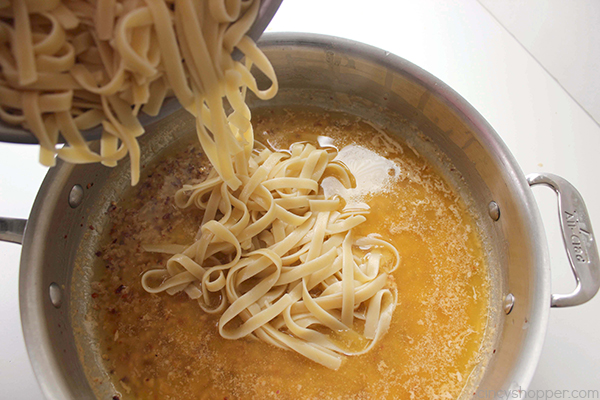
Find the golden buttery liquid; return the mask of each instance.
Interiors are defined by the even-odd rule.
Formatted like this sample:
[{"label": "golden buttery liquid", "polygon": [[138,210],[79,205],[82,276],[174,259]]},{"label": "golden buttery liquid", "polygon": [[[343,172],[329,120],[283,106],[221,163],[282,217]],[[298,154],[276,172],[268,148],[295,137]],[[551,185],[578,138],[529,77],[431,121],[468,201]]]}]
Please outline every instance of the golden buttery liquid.
[{"label": "golden buttery liquid", "polygon": [[187,295],[148,294],[141,288],[140,276],[143,271],[165,264],[168,256],[143,252],[142,243],[191,243],[201,220],[201,212],[176,209],[172,197],[182,184],[203,179],[207,172],[206,162],[197,145],[189,145],[146,170],[146,175],[125,200],[110,207],[111,220],[105,244],[96,254],[98,261],[98,279],[92,283],[92,301],[98,324],[97,337],[106,369],[115,388],[114,399],[363,399],[403,399],[458,398],[473,368],[483,359],[480,351],[488,316],[489,285],[486,260],[477,228],[463,201],[424,159],[406,145],[394,142],[364,122],[349,116],[321,112],[278,110],[257,113],[253,118],[257,140],[274,148],[285,149],[293,142],[308,141],[337,147],[341,158],[356,175],[357,187],[351,194],[353,201],[365,202],[372,208],[366,222],[359,227],[359,234],[378,233],[396,246],[401,256],[401,265],[392,275],[398,287],[398,302],[389,331],[372,351],[364,355],[346,358],[338,371],[330,370],[290,351],[285,351],[257,341],[222,339],[217,330],[218,316],[207,315]]}]

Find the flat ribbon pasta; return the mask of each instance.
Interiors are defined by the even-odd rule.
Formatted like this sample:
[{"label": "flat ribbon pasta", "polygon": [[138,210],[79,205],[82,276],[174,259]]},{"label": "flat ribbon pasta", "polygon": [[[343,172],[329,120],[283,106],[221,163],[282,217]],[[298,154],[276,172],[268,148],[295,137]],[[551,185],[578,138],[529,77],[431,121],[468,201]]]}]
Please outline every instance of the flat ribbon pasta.
[{"label": "flat ribbon pasta", "polygon": [[150,293],[166,292],[172,295],[184,292],[206,312],[220,314],[219,334],[228,339],[252,337],[285,349],[290,349],[331,369],[338,369],[345,355],[361,354],[371,349],[388,329],[397,301],[397,292],[389,274],[398,267],[399,254],[391,244],[377,237],[354,237],[353,229],[365,220],[365,210],[345,211],[341,198],[325,198],[319,183],[334,169],[341,182],[352,182],[351,174],[343,165],[333,160],[337,153],[305,144],[294,144],[288,153],[265,150],[253,153],[243,172],[235,170],[241,185],[235,191],[213,170],[201,184],[186,185],[176,193],[175,204],[182,208],[198,208],[204,211],[203,221],[195,242],[186,247],[168,244],[146,245],[145,250],[173,254],[165,269],[152,269],[142,275],[142,286]]}]

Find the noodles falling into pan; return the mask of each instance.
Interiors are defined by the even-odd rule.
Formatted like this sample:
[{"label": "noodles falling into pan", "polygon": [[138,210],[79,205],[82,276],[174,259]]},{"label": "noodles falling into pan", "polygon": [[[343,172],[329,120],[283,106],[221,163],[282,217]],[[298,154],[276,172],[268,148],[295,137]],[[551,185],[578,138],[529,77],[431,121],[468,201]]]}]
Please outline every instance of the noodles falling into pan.
[{"label": "noodles falling into pan", "polygon": [[[196,134],[214,170],[201,184],[184,186],[176,195],[176,206],[201,208],[205,214],[195,241],[182,249],[170,244],[147,245],[147,250],[173,254],[166,267],[150,270],[141,279],[146,292],[185,293],[207,313],[220,313],[219,334],[228,339],[252,337],[282,348],[290,349],[333,370],[340,367],[343,355],[361,354],[371,349],[388,328],[396,303],[396,288],[387,275],[399,265],[398,251],[386,241],[372,236],[354,237],[352,229],[363,222],[369,209],[347,209],[341,197],[326,197],[320,184],[323,178],[334,175],[348,189],[354,180],[348,169],[334,160],[335,153],[306,144],[293,144],[289,152],[255,151],[250,109],[244,101],[248,88],[260,99],[271,99],[278,90],[276,75],[269,61],[246,34],[258,16],[259,1],[128,0],[72,1],[17,0],[9,4],[0,1],[0,118],[10,124],[19,125],[33,132],[40,144],[40,161],[45,165],[54,165],[56,156],[71,163],[99,162],[110,167],[129,154],[131,162],[131,183],[137,184],[140,174],[140,148],[136,139],[145,132],[138,114],[157,115],[165,99],[174,95],[182,106],[196,118]],[[99,151],[92,150],[80,131],[102,125]],[[364,345],[345,348],[331,340],[328,332],[347,335],[352,341]],[[254,66],[272,82],[269,88],[260,90],[250,69]],[[235,48],[245,56],[242,63],[231,58]],[[68,144],[58,146],[60,134]]]}]

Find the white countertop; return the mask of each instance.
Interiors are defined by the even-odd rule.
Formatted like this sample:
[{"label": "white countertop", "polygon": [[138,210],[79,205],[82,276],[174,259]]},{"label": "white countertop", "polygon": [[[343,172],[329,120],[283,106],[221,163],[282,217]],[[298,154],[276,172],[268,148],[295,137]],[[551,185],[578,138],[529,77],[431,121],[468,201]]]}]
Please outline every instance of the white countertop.
[{"label": "white countertop", "polygon": [[[488,120],[508,146],[525,173],[545,171],[561,175],[577,187],[585,199],[596,231],[600,233],[600,187],[597,176],[600,171],[600,127],[573,99],[553,77],[533,57],[481,4],[474,0],[363,1],[284,0],[283,4],[267,31],[298,31],[322,33],[349,38],[379,47],[405,58],[435,75],[462,95]],[[600,295],[585,305],[567,309],[552,309],[544,351],[530,389],[543,390],[600,390]],[[1,277],[0,282],[0,400],[42,399],[27,357],[20,326],[17,289],[20,246],[0,242]],[[37,164],[37,148],[30,146],[0,143],[0,216],[27,218],[46,169]],[[535,193],[547,231],[551,256],[553,292],[570,292],[574,287],[574,281],[568,265],[559,231],[555,195],[548,189],[535,189]],[[569,26],[559,21],[546,21],[545,30],[555,22],[557,29],[569,30]],[[580,78],[599,84],[600,77],[586,75]],[[600,47],[588,49],[598,58]]]}]

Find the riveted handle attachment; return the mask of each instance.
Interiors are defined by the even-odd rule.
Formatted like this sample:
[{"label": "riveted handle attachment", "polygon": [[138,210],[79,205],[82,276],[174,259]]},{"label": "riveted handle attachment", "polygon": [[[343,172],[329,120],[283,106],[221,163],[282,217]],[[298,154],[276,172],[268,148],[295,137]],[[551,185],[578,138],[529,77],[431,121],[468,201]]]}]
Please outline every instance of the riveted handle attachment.
[{"label": "riveted handle attachment", "polygon": [[551,307],[566,307],[579,305],[591,300],[600,288],[600,259],[588,212],[582,197],[575,187],[564,179],[556,175],[548,173],[534,173],[526,176],[530,186],[542,184],[553,189],[558,197],[559,218],[565,247],[571,267],[576,279],[577,285],[574,291],[569,294],[552,294]]}]

